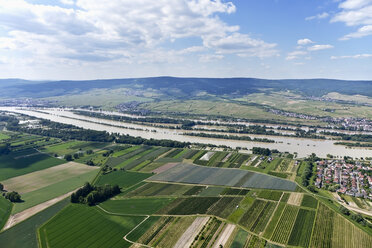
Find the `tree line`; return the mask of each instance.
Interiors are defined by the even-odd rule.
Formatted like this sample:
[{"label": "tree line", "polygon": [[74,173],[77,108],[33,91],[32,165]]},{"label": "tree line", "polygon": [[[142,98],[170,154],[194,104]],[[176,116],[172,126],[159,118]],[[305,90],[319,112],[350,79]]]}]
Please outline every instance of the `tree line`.
[{"label": "tree line", "polygon": [[87,182],[88,183],[85,183],[83,187],[79,189],[71,195],[71,202],[74,203],[78,203],[87,204],[90,206],[92,206],[102,202],[120,193],[121,191],[119,186],[117,185],[112,186],[107,184],[103,186],[94,186]]}]

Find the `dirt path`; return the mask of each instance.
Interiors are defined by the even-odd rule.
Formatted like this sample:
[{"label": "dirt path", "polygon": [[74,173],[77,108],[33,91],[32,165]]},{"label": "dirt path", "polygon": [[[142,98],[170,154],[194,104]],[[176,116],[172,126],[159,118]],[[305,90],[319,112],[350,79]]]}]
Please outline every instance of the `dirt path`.
[{"label": "dirt path", "polygon": [[214,244],[213,248],[218,248],[222,246],[223,247],[224,247],[228,240],[230,236],[233,232],[234,231],[236,226],[233,224],[227,224],[227,225],[220,235],[220,236],[216,242]]},{"label": "dirt path", "polygon": [[151,216],[147,215],[145,219],[142,221],[136,226],[128,233],[123,237],[124,240],[134,245],[136,245],[140,247],[144,246],[145,247],[152,247],[150,246],[139,243],[137,243],[127,239],[128,234],[129,235],[142,224]]},{"label": "dirt path", "polygon": [[3,230],[4,230],[8,229],[17,224],[44,210],[45,209],[70,196],[74,191],[72,191],[68,193],[50,200],[30,208],[23,211],[14,215],[10,216]]},{"label": "dirt path", "polygon": [[190,247],[195,238],[202,229],[209,219],[209,217],[197,217],[194,221],[186,230],[174,246],[173,248],[179,248]]}]

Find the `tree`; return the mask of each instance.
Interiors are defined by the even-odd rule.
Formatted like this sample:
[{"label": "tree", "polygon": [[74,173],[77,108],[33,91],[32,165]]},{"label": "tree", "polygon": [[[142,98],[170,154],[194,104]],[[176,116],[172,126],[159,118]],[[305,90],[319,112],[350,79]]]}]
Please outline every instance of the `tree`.
[{"label": "tree", "polygon": [[14,191],[10,192],[8,192],[5,196],[5,198],[11,201],[12,202],[21,202],[21,197],[19,193]]},{"label": "tree", "polygon": [[0,184],[0,191],[3,191],[4,190],[4,186],[1,182]]},{"label": "tree", "polygon": [[74,159],[78,159],[80,157],[79,153],[76,153],[73,155]]},{"label": "tree", "polygon": [[72,155],[70,154],[68,154],[64,156],[65,160],[68,161],[72,161],[73,159]]}]

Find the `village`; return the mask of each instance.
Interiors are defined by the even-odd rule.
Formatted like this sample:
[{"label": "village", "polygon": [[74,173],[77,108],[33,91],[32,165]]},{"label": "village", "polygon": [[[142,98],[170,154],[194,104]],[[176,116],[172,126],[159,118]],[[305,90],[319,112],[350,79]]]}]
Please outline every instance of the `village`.
[{"label": "village", "polygon": [[318,161],[316,166],[317,172],[316,179],[314,183],[316,187],[356,197],[366,198],[372,200],[372,175],[371,177],[372,170],[370,162],[366,162],[346,160],[336,160],[324,160]]}]

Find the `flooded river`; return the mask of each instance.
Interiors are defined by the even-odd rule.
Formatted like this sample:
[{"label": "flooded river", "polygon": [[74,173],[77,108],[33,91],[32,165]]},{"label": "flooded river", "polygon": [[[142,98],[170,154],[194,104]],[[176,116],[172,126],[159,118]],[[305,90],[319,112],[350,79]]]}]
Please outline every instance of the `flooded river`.
[{"label": "flooded river", "polygon": [[34,109],[10,107],[0,107],[0,110],[23,114],[60,123],[69,124],[82,128],[100,131],[107,131],[113,133],[128,134],[132,136],[139,136],[148,139],[169,139],[184,142],[200,143],[218,145],[225,145],[233,148],[240,147],[244,147],[250,149],[253,147],[263,147],[271,149],[276,149],[282,152],[298,153],[298,157],[304,157],[314,153],[321,157],[325,157],[329,154],[336,156],[367,157],[372,157],[372,150],[365,148],[348,148],[344,146],[334,145],[334,141],[330,140],[318,140],[290,137],[255,135],[243,135],[245,136],[272,139],[276,143],[266,143],[246,141],[198,137],[185,135],[183,133],[192,131],[179,130],[155,127],[102,119],[74,114],[71,110],[51,109]]}]

